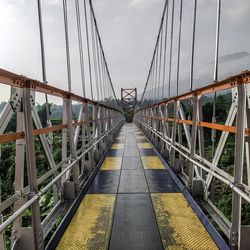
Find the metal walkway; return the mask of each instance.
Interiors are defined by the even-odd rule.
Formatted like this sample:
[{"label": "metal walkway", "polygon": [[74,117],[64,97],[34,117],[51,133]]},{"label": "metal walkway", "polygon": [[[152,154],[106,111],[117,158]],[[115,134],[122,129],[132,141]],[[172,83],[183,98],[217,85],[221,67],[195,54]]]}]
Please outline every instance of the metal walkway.
[{"label": "metal walkway", "polygon": [[[125,124],[102,164],[100,169],[81,202],[76,212],[65,231],[61,236],[57,249],[148,249],[219,249],[215,242],[217,235],[213,235],[215,231],[210,230],[210,235],[207,230],[212,226],[207,222],[206,228],[202,223],[192,208],[195,202],[191,200],[190,206],[184,195],[180,190],[180,185],[176,182],[167,168],[168,168],[140,130],[135,125]],[[202,213],[199,210],[199,218]]]}]

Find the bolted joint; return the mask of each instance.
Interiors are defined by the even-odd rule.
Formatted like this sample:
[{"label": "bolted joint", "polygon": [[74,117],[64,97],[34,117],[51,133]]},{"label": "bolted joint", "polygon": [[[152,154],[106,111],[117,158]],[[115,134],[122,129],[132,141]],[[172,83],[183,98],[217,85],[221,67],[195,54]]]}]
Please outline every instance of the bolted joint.
[{"label": "bolted joint", "polygon": [[237,248],[238,246],[238,232],[234,232],[234,230],[231,234],[231,245],[233,248]]},{"label": "bolted joint", "polygon": [[29,200],[36,196],[38,194],[35,192],[28,192],[27,194],[28,200]]}]

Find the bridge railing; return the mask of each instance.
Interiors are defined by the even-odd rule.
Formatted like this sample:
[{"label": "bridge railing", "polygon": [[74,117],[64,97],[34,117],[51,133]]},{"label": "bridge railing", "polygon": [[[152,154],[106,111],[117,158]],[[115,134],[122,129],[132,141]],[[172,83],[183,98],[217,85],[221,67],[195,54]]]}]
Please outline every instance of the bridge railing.
[{"label": "bridge railing", "polygon": [[[124,116],[119,110],[51,86],[29,78],[0,69],[0,83],[10,86],[11,94],[10,98],[2,110],[0,117],[0,146],[11,145],[13,155],[2,155],[2,158],[13,157],[8,161],[11,161],[12,183],[12,193],[1,197],[0,210],[1,217],[0,234],[0,246],[2,250],[10,247],[24,249],[30,248],[43,249],[45,245],[72,203],[76,198],[80,190],[95,171],[104,154],[112,143],[124,121]],[[61,118],[57,120],[57,124],[50,124],[44,126],[44,119],[37,109],[36,104],[36,96],[45,95],[55,98],[62,108]],[[14,121],[15,132],[9,129],[5,132],[9,124]],[[76,102],[80,111],[76,114],[72,111]],[[47,168],[41,170],[40,161],[46,162]],[[1,158],[1,166],[2,170],[7,167]],[[1,185],[1,191],[6,183],[3,179]],[[47,198],[49,202],[44,202]]]},{"label": "bridge railing", "polygon": [[[242,210],[248,211],[250,200],[250,163],[249,159],[250,155],[249,149],[250,127],[249,120],[250,116],[249,112],[250,104],[250,71],[245,71],[240,74],[227,79],[187,93],[137,110],[133,121],[139,125],[164,158],[168,160],[172,169],[196,198],[199,198],[202,205],[228,238],[233,248],[242,247],[242,249],[250,243],[247,236],[250,228],[249,218],[242,218]],[[227,115],[222,119],[216,121],[216,117],[221,117],[219,112],[223,112]],[[229,201],[220,205],[223,194]],[[214,100],[210,95],[216,93]],[[213,109],[213,100],[215,103],[215,109]],[[231,160],[234,163],[229,166]],[[230,214],[224,212],[230,210]]]}]

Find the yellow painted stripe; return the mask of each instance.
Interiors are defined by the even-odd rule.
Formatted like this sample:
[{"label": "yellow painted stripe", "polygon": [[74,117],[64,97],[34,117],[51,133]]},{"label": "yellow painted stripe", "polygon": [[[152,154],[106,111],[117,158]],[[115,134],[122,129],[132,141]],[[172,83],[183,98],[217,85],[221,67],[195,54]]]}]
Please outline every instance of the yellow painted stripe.
[{"label": "yellow painted stripe", "polygon": [[101,170],[120,170],[121,168],[122,161],[122,157],[106,157],[101,167]]},{"label": "yellow painted stripe", "polygon": [[151,148],[153,147],[148,143],[138,143],[138,146],[140,149]]},{"label": "yellow painted stripe", "polygon": [[123,149],[124,147],[124,143],[114,143],[111,148],[112,149]]},{"label": "yellow painted stripe", "polygon": [[136,136],[136,139],[145,139],[147,137],[143,136]]},{"label": "yellow painted stripe", "polygon": [[117,136],[116,139],[123,140],[125,139],[125,136]]},{"label": "yellow painted stripe", "polygon": [[218,248],[190,206],[185,198],[182,193],[162,193],[158,194],[151,194],[158,224],[165,249],[193,249],[206,250],[208,249],[213,250]]},{"label": "yellow painted stripe", "polygon": [[145,170],[146,169],[165,169],[164,165],[163,165],[158,156],[142,156],[141,159]]},{"label": "yellow painted stripe", "polygon": [[108,249],[109,240],[111,231],[112,222],[114,207],[116,196],[108,194],[87,194],[84,198],[79,207],[77,211],[60,241],[57,247],[58,250],[67,250],[90,249]]},{"label": "yellow painted stripe", "polygon": [[126,134],[122,132],[123,133],[119,133],[118,136],[125,136]]}]

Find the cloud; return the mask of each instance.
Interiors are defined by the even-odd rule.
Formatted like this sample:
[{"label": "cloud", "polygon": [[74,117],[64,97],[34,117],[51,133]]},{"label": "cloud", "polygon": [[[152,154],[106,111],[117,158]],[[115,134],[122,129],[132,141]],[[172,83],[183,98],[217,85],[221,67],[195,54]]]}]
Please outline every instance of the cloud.
[{"label": "cloud", "polygon": [[46,0],[44,1],[46,5],[59,5],[62,3],[58,0]]},{"label": "cloud", "polygon": [[[249,53],[245,51],[239,51],[241,52],[236,52],[232,54],[229,54],[219,57],[219,62],[221,63],[225,63],[241,59],[245,57],[250,56],[250,53]],[[213,64],[215,62],[213,61],[209,64]]]},{"label": "cloud", "polygon": [[133,0],[130,2],[130,6],[139,6],[153,4],[161,2],[158,0]]}]

